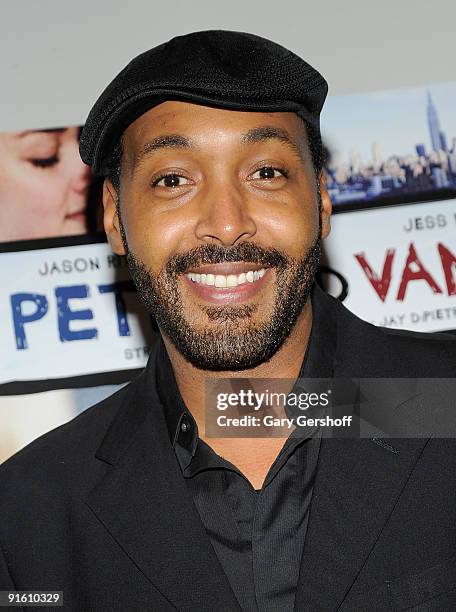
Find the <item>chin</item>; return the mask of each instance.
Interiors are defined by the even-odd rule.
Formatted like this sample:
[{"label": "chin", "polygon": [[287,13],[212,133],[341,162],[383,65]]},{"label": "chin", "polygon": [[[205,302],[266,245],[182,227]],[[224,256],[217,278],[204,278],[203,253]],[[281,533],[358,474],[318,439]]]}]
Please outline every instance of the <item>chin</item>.
[{"label": "chin", "polygon": [[66,219],[62,227],[61,234],[62,236],[75,235],[79,235],[87,233],[87,226],[86,222],[85,217],[81,219]]}]

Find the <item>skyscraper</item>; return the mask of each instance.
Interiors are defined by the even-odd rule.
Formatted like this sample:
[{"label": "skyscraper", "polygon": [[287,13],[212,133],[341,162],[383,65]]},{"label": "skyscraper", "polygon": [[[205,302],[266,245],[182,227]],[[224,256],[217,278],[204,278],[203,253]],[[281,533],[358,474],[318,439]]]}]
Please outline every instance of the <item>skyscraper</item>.
[{"label": "skyscraper", "polygon": [[445,133],[442,130],[440,133],[440,137],[441,149],[446,152],[448,151],[447,142]]},{"label": "skyscraper", "polygon": [[420,157],[424,157],[426,156],[426,152],[424,144],[417,144],[415,147],[417,155]]},{"label": "skyscraper", "polygon": [[380,165],[382,161],[382,154],[380,144],[376,141],[374,141],[372,145],[372,159],[374,166],[380,166]]},{"label": "skyscraper", "polygon": [[449,183],[446,172],[441,168],[436,166],[432,168],[432,175],[434,180],[434,184],[436,188],[443,188],[448,187]]},{"label": "skyscraper", "polygon": [[427,92],[428,96],[427,116],[432,148],[435,152],[441,149],[441,134],[438,115],[437,110],[432,100],[430,92]]}]

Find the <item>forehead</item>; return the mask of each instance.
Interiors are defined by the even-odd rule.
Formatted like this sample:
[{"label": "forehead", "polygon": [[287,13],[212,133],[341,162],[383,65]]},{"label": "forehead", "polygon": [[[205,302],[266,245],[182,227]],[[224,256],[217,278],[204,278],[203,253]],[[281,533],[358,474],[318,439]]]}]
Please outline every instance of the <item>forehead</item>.
[{"label": "forehead", "polygon": [[293,112],[251,112],[204,106],[197,104],[179,101],[166,101],[149,110],[133,122],[125,131],[123,135],[123,145],[126,150],[134,151],[139,149],[147,141],[152,137],[164,134],[180,134],[193,139],[197,139],[199,134],[203,135],[209,133],[216,139],[222,139],[225,135],[240,136],[255,128],[265,126],[275,127],[284,131],[297,140],[305,138],[306,132],[304,122]]}]

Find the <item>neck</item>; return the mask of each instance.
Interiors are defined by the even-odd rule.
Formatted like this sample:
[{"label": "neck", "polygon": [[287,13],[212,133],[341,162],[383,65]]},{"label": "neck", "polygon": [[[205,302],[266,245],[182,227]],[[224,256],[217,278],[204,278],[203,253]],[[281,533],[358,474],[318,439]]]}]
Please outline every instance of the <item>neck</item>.
[{"label": "neck", "polygon": [[306,351],[312,325],[312,311],[311,302],[309,297],[290,334],[278,351],[267,361],[251,369],[232,371],[211,371],[199,369],[185,359],[166,335],[161,334],[169,356],[180,393],[185,404],[196,420],[201,438],[205,438],[204,412],[205,408],[205,381],[211,378],[283,378],[296,380],[299,374],[302,362]]}]

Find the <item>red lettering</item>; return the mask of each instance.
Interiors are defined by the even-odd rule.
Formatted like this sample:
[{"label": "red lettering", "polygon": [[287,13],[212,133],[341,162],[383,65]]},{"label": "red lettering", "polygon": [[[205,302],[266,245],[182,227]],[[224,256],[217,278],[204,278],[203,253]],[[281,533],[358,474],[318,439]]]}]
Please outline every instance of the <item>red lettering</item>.
[{"label": "red lettering", "polygon": [[395,249],[387,249],[381,277],[379,278],[370,265],[367,260],[364,252],[360,253],[354,255],[364,272],[367,278],[381,300],[385,301],[391,283],[392,269],[392,265],[395,253]]},{"label": "red lettering", "polygon": [[424,266],[418,257],[413,242],[411,242],[409,248],[408,255],[402,276],[397,296],[397,300],[402,301],[404,300],[409,281],[422,280],[426,281],[434,293],[442,293],[442,291],[427,269]]},{"label": "red lettering", "polygon": [[447,287],[448,295],[456,295],[456,281],[454,273],[453,273],[456,269],[456,256],[448,249],[442,244],[438,242],[438,249],[445,277]]}]

